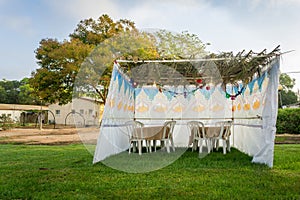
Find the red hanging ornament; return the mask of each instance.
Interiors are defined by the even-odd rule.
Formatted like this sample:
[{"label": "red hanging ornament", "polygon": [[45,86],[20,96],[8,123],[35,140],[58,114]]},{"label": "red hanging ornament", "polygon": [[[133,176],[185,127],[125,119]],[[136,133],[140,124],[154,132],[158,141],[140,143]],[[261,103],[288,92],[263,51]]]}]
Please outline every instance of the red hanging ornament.
[{"label": "red hanging ornament", "polygon": [[231,96],[231,100],[235,100],[236,97],[235,96]]},{"label": "red hanging ornament", "polygon": [[201,84],[203,82],[202,79],[198,79],[195,81],[199,84]]},{"label": "red hanging ornament", "polygon": [[210,86],[208,86],[210,85],[206,86],[206,90],[210,90]]}]

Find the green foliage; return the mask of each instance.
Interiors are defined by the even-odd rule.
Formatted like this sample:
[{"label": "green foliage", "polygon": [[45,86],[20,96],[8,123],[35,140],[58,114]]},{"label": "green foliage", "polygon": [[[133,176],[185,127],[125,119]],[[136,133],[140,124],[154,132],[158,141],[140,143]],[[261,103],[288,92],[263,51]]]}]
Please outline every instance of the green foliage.
[{"label": "green foliage", "polygon": [[276,127],[277,127],[277,133],[281,134],[283,133],[296,134],[300,134],[300,108],[287,108],[285,109],[279,109],[278,112]]},{"label": "green foliage", "polygon": [[10,116],[5,114],[1,114],[3,115],[0,115],[0,128],[2,128],[4,130],[10,129],[14,127],[14,123]]},{"label": "green foliage", "polygon": [[187,199],[299,199],[300,161],[300,145],[275,145],[274,168],[270,169],[264,165],[250,163],[252,158],[232,148],[232,153],[223,155],[221,151],[212,153],[202,159],[198,159],[198,152],[187,151],[183,156],[167,167],[149,173],[131,174],[112,169],[100,163],[93,165],[92,158],[83,145],[53,146],[31,145],[0,145],[0,180],[1,184],[0,191],[0,199],[142,199]]},{"label": "green foliage", "polygon": [[11,104],[39,104],[39,100],[34,96],[33,89],[29,84],[29,78],[25,78],[20,81],[14,80],[11,81],[3,79],[0,83],[0,103]]},{"label": "green foliage", "polygon": [[72,38],[76,38],[86,44],[90,44],[96,46],[100,44],[102,42],[107,39],[115,36],[119,34],[120,33],[128,32],[129,31],[136,30],[134,23],[135,22],[129,21],[131,20],[122,19],[115,22],[106,14],[101,15],[97,20],[95,20],[91,18],[83,20],[81,20],[74,32],[69,36]]},{"label": "green foliage", "polygon": [[92,46],[82,43],[79,39],[74,39],[70,41],[58,42],[57,40],[49,39],[43,39],[40,43],[40,47],[36,51],[36,57],[41,68],[32,73],[32,76],[29,82],[31,86],[34,90],[35,94],[44,101],[50,103],[54,103],[58,101],[61,104],[65,104],[71,101],[74,83],[74,81],[81,64],[86,56],[88,55],[92,48]]},{"label": "green foliage", "polygon": [[100,100],[105,103],[107,93],[114,59],[144,60],[149,59],[165,59],[194,58],[203,56],[205,46],[196,35],[185,32],[177,35],[167,31],[162,31],[152,34],[138,31],[132,21],[121,19],[114,22],[108,15],[104,14],[96,20],[90,19],[81,20],[74,32],[70,34],[70,41],[59,42],[55,39],[44,39],[40,42],[40,46],[35,52],[40,68],[33,73],[30,83],[38,97],[49,103],[59,102],[61,104],[65,104],[71,101],[73,97],[84,95],[96,97]]},{"label": "green foliage", "polygon": [[293,104],[297,103],[298,99],[297,95],[296,94],[296,93],[291,90],[283,90],[279,91],[279,102],[280,106],[279,107]]},{"label": "green foliage", "polygon": [[295,92],[292,91],[293,88],[295,84],[295,79],[292,79],[288,74],[284,73],[282,73],[279,78],[280,87],[279,92],[279,99],[278,103],[280,108],[282,108],[282,106],[290,105],[296,103],[298,100],[298,98]]},{"label": "green foliage", "polygon": [[[126,20],[120,20],[115,22],[107,15],[102,15],[97,20],[89,19],[80,21],[74,33],[70,34],[70,41],[66,40],[59,42],[55,39],[45,39],[41,40],[39,48],[35,52],[40,68],[33,72],[30,84],[39,98],[49,103],[59,102],[59,104],[65,104],[71,101],[74,89],[75,79],[83,61],[96,46],[105,40],[123,32],[130,31],[135,29],[133,22]],[[101,82],[98,75],[96,83],[93,82],[96,78],[95,75],[92,80],[93,84],[84,88],[93,88],[97,92],[99,97],[103,100],[106,98],[107,90],[100,90],[97,88]],[[87,75],[93,72],[91,71],[87,71]],[[89,77],[84,77],[85,81]],[[109,84],[105,84],[105,88]]]},{"label": "green foliage", "polygon": [[151,37],[145,33],[135,32],[127,32],[106,40],[102,42],[102,44],[97,46],[83,62],[77,75],[76,80],[76,85],[75,89],[78,93],[82,92],[92,94],[95,90],[104,104],[107,96],[108,90],[114,60],[119,58],[128,59],[153,59],[158,57],[154,44]]},{"label": "green foliage", "polygon": [[292,79],[288,74],[284,73],[280,74],[279,80],[280,86],[281,84],[284,90],[292,89],[294,87],[295,83],[295,79]]},{"label": "green foliage", "polygon": [[18,91],[20,86],[20,82],[16,80],[13,80],[11,81],[3,79],[4,80],[0,81],[0,101],[1,101],[0,103],[9,103],[14,104],[18,103],[18,95],[19,91]]},{"label": "green foliage", "polygon": [[187,59],[204,58],[207,54],[206,50],[205,52],[206,45],[199,39],[197,35],[188,33],[187,31],[180,33],[174,33],[164,30],[162,30],[155,33],[157,37],[157,49],[159,56],[160,54],[161,59]]}]

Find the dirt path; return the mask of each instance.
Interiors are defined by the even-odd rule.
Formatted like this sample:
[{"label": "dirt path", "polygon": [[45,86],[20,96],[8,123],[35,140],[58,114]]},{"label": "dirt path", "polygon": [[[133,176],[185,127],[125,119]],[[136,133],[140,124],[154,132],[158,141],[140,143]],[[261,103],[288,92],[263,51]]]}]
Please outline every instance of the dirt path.
[{"label": "dirt path", "polygon": [[[0,131],[0,144],[6,144],[10,143],[17,144],[44,144],[48,145],[61,144],[84,143],[85,144],[96,144],[97,139],[99,132],[99,128],[94,128],[88,127],[90,128],[68,128],[46,129],[41,130],[37,129],[22,129],[18,128],[10,130]],[[276,135],[276,139],[275,144],[300,144],[300,135],[281,134]]]},{"label": "dirt path", "polygon": [[37,129],[14,129],[10,130],[0,131],[0,144],[12,143],[17,144],[58,144],[85,143],[96,144],[97,137],[99,133],[99,128],[65,128],[61,129],[45,129],[41,130]]}]

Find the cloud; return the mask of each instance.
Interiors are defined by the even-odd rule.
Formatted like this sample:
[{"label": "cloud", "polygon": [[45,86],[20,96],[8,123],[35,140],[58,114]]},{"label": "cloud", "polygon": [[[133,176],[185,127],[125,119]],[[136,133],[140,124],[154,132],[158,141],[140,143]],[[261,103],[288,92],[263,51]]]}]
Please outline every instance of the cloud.
[{"label": "cloud", "polygon": [[117,10],[117,4],[113,2],[115,1],[105,0],[83,0],[85,1],[79,0],[63,0],[65,1],[57,0],[52,0],[50,1],[46,0],[45,3],[55,12],[65,16],[66,18],[70,18],[76,20],[80,20],[89,18],[93,18],[96,19],[103,14],[107,13],[108,12],[114,14],[116,14]]},{"label": "cloud", "polygon": [[257,7],[263,5],[265,5],[271,7],[275,7],[288,6],[292,6],[294,5],[299,6],[300,4],[300,0],[251,0],[250,3],[251,6],[252,4],[252,7]]},{"label": "cloud", "polygon": [[0,25],[6,29],[14,31],[20,33],[22,33],[28,36],[32,36],[36,33],[35,32],[32,26],[32,21],[30,17],[24,16],[15,16],[17,15],[12,16],[8,15],[2,16],[0,14]]}]

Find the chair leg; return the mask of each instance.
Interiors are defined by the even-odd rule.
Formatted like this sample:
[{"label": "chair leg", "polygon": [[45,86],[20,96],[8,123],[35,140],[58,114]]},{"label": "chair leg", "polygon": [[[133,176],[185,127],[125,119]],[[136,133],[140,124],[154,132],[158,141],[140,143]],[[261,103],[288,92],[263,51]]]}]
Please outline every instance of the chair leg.
[{"label": "chair leg", "polygon": [[149,151],[151,154],[152,151],[151,140],[147,141],[149,142]]},{"label": "chair leg", "polygon": [[151,145],[151,141],[150,140],[146,140],[146,148],[147,154],[148,152],[151,153],[152,152]]},{"label": "chair leg", "polygon": [[161,150],[165,148],[165,142],[161,140],[160,142],[161,148]]},{"label": "chair leg", "polygon": [[219,149],[219,139],[216,139],[216,146],[215,147],[218,152]]},{"label": "chair leg", "polygon": [[197,150],[198,141],[196,140],[193,141],[192,151]]},{"label": "chair leg", "polygon": [[215,139],[211,138],[209,139],[210,147],[211,152],[213,152],[214,149]]},{"label": "chair leg", "polygon": [[139,139],[138,144],[139,155],[142,155],[142,141],[140,140]]},{"label": "chair leg", "polygon": [[173,139],[171,139],[171,144],[174,152],[175,152],[175,148]]},{"label": "chair leg", "polygon": [[211,146],[211,140],[209,139],[205,139],[206,144],[208,152],[209,154],[210,152],[211,148],[210,150]]},{"label": "chair leg", "polygon": [[199,145],[199,154],[202,153],[203,141],[201,139],[197,142],[199,143],[198,147]]},{"label": "chair leg", "polygon": [[170,146],[168,141],[166,141],[167,152],[170,153]]},{"label": "chair leg", "polygon": [[131,142],[133,143],[133,152],[136,152],[136,146],[137,142],[135,141]]},{"label": "chair leg", "polygon": [[223,140],[223,154],[226,154],[226,140]]},{"label": "chair leg", "polygon": [[131,143],[130,141],[129,150],[129,154],[131,154]]},{"label": "chair leg", "polygon": [[228,140],[230,139],[226,140],[228,153],[229,152],[231,151],[230,147],[231,149],[230,144],[230,140]]},{"label": "chair leg", "polygon": [[[147,154],[149,151],[148,145],[148,141],[146,140],[145,139],[146,149]],[[142,143],[143,145],[143,140]]]}]

